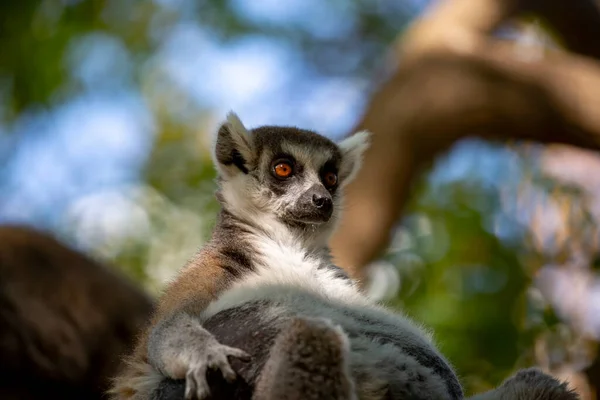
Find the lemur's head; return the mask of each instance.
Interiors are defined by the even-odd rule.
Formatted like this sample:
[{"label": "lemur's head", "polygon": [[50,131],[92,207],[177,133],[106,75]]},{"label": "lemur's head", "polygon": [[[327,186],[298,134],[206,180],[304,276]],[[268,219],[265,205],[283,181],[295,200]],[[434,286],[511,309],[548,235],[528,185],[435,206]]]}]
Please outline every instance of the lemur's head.
[{"label": "lemur's head", "polygon": [[362,155],[367,146],[368,132],[359,132],[337,144],[314,132],[290,127],[266,126],[253,129],[246,129],[235,113],[229,113],[227,120],[219,129],[214,150],[215,163],[219,172],[220,200],[227,209],[234,214],[257,223],[269,224],[275,221],[288,227],[314,231],[330,231],[339,217],[341,198],[340,189],[351,181],[360,166]]}]

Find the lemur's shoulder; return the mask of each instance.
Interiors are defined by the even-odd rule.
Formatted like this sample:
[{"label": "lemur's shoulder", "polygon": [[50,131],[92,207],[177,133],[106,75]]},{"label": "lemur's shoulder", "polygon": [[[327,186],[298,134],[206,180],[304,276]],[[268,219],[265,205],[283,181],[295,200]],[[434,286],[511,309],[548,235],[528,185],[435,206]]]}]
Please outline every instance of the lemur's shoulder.
[{"label": "lemur's shoulder", "polygon": [[199,313],[233,283],[235,277],[227,267],[228,262],[227,257],[223,253],[223,247],[209,243],[197,252],[177,274],[175,278],[167,285],[159,299],[157,307],[145,328],[139,334],[134,351],[124,359],[124,367],[122,372],[113,382],[113,386],[109,394],[112,400],[120,400],[144,398],[153,390],[162,377],[148,362],[147,353],[149,334],[153,327],[166,317],[184,308],[188,311],[194,313]]},{"label": "lemur's shoulder", "polygon": [[[157,321],[184,306],[189,312],[195,314],[200,313],[209,303],[218,297],[220,293],[228,289],[240,275],[242,267],[233,264],[245,263],[245,260],[235,261],[236,256],[231,254],[235,250],[221,245],[210,244],[203,248],[178,272],[176,276],[165,288],[160,298],[153,320]],[[237,258],[245,257],[241,254]]]}]

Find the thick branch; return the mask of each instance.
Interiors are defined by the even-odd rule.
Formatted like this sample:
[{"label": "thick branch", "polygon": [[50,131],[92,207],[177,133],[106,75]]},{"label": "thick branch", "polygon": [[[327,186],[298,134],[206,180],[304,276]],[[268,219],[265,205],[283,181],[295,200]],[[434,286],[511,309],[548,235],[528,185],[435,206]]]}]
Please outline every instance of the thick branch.
[{"label": "thick branch", "polygon": [[498,43],[489,43],[472,53],[465,55],[447,53],[431,54],[405,65],[374,97],[358,128],[374,132],[373,144],[366,155],[363,169],[348,189],[348,206],[341,228],[333,239],[332,246],[338,263],[356,270],[373,260],[385,247],[390,230],[399,217],[413,181],[423,167],[429,165],[436,155],[460,139],[471,136],[493,139],[533,140],[545,143],[565,143],[592,149],[600,149],[600,76],[600,64],[587,59],[560,53],[549,54],[548,58],[533,62],[520,61],[509,46]]},{"label": "thick branch", "polygon": [[532,139],[544,142],[563,142],[590,148],[597,148],[595,136],[600,123],[596,105],[600,99],[596,92],[600,87],[598,65],[590,60],[564,54],[551,54],[545,59],[530,63],[520,62],[510,48],[490,38],[489,34],[503,22],[519,13],[533,12],[543,17],[560,30],[568,46],[586,55],[598,56],[600,52],[600,13],[592,0],[579,0],[567,3],[559,0],[442,0],[415,22],[403,38],[400,47],[403,66],[372,100],[358,128],[374,131],[373,146],[367,155],[363,171],[349,189],[347,214],[341,228],[332,241],[333,252],[339,263],[353,269],[361,268],[376,257],[386,244],[390,228],[397,221],[416,174],[439,153],[461,138],[474,135],[492,138]]},{"label": "thick branch", "polygon": [[575,53],[595,58],[600,58],[600,45],[597,39],[600,35],[600,8],[594,0],[580,0],[572,1],[550,0],[441,0],[435,4],[423,17],[415,21],[409,30],[403,36],[401,42],[401,52],[404,57],[413,58],[431,50],[444,49],[456,52],[469,52],[486,40],[490,34],[504,22],[518,14],[532,14],[544,20],[560,34],[565,46]]},{"label": "thick branch", "polygon": [[404,62],[418,57],[425,53],[433,51],[446,50],[461,53],[470,53],[493,31],[503,22],[514,14],[518,8],[518,0],[443,0],[438,2],[421,18],[416,20],[403,36],[399,46],[399,50]]}]

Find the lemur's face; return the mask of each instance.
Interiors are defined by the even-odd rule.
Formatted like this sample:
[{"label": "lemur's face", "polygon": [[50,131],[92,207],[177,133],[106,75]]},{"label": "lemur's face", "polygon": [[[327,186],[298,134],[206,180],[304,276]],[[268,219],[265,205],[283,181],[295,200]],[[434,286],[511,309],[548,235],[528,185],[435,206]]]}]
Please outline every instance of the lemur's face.
[{"label": "lemur's face", "polygon": [[366,147],[367,133],[359,133],[337,144],[314,132],[286,127],[268,126],[247,130],[234,114],[230,114],[226,123],[220,128],[215,149],[215,159],[220,173],[222,202],[232,211],[260,222],[260,218],[274,216],[280,221],[290,226],[316,228],[336,221],[342,199],[340,189],[350,181],[359,167],[361,155]]},{"label": "lemur's face", "polygon": [[255,169],[249,174],[255,185],[257,205],[263,205],[287,224],[321,224],[329,221],[337,208],[340,166],[342,158],[339,148],[333,143],[313,133],[282,128],[270,128],[258,128],[252,132],[256,138],[258,162]]}]

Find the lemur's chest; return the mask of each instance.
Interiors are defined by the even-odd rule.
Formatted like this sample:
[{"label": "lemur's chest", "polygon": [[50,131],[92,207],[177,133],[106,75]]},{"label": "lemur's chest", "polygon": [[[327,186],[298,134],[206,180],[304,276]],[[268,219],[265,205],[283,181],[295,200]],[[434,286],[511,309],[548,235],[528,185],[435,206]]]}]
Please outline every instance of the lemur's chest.
[{"label": "lemur's chest", "polygon": [[255,264],[254,274],[247,279],[248,284],[278,284],[289,285],[309,289],[313,289],[331,296],[341,295],[349,290],[352,286],[348,279],[340,279],[339,268],[335,267],[324,253],[310,252],[293,243],[265,242],[257,246],[260,253]]},{"label": "lemur's chest", "polygon": [[314,252],[310,253],[293,244],[270,241],[262,241],[255,246],[255,255],[251,270],[238,278],[208,306],[204,313],[204,318],[223,310],[254,301],[270,301],[283,295],[286,297],[296,292],[305,293],[325,299],[337,299],[350,304],[363,304],[366,300],[352,280],[340,274],[340,269],[331,264],[327,256]]}]

